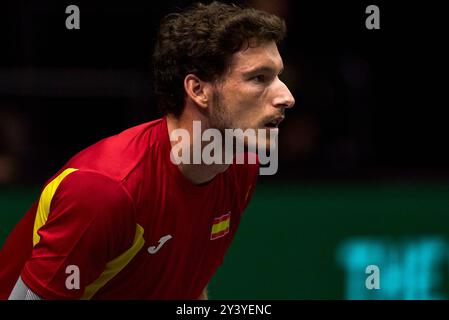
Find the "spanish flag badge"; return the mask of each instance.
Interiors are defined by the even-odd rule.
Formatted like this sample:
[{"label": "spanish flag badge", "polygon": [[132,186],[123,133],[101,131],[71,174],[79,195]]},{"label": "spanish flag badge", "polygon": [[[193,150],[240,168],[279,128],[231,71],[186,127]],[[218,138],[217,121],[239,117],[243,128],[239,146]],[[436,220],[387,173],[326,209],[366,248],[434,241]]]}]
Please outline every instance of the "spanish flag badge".
[{"label": "spanish flag badge", "polygon": [[221,237],[225,236],[229,231],[230,227],[230,220],[231,212],[228,212],[228,213],[214,219],[213,226],[212,224],[211,236],[210,240],[214,240]]}]

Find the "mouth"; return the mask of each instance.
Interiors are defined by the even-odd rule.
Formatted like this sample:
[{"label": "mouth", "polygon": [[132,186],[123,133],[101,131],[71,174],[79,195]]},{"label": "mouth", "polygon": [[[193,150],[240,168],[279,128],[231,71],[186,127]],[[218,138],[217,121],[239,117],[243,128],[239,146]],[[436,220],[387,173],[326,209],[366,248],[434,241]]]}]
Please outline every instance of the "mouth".
[{"label": "mouth", "polygon": [[279,124],[284,120],[284,116],[280,116],[282,117],[277,117],[273,119],[268,122],[266,122],[264,126],[267,128],[272,129],[278,128]]}]

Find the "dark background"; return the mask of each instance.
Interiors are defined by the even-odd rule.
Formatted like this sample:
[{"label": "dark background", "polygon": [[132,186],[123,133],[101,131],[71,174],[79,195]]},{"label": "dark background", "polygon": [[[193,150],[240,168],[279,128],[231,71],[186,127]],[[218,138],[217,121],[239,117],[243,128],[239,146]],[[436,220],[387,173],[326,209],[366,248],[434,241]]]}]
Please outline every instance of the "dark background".
[{"label": "dark background", "polygon": [[[365,29],[365,8],[371,2],[317,3],[284,0],[280,1],[251,1],[251,5],[277,13],[286,19],[290,34],[281,49],[286,69],[284,78],[297,100],[295,108],[289,111],[280,136],[280,171],[272,179],[314,180],[395,179],[446,179],[449,175],[445,110],[448,100],[442,97],[445,91],[447,50],[444,46],[446,33],[443,28],[442,9],[438,4],[412,5],[407,2],[379,3],[381,30]],[[42,183],[76,152],[104,137],[117,133],[130,126],[154,119],[160,116],[154,101],[151,78],[151,58],[157,26],[162,16],[189,5],[189,1],[140,2],[84,1],[8,1],[2,3],[0,25],[0,158],[3,164],[0,182],[4,184]],[[65,7],[70,4],[78,4],[81,14],[81,30],[66,30],[65,25]]]},{"label": "dark background", "polygon": [[[251,5],[279,14],[286,19],[290,34],[280,49],[286,69],[283,77],[296,99],[296,106],[290,110],[280,128],[279,169],[277,175],[261,177],[253,199],[245,213],[233,246],[211,284],[212,298],[311,299],[429,299],[449,298],[449,268],[449,158],[447,148],[447,36],[443,6],[437,1],[413,4],[407,1],[372,2],[362,1],[317,2],[285,0],[275,1],[250,1]],[[167,0],[156,4],[150,1],[48,1],[3,1],[0,6],[0,244],[38,195],[42,184],[77,152],[102,138],[115,134],[129,127],[160,117],[152,93],[151,56],[159,20],[166,14],[182,8],[192,2]],[[382,273],[382,291],[365,290],[365,267],[369,264],[378,264]],[[78,4],[81,14],[81,30],[67,30],[65,8],[70,4]],[[367,30],[365,9],[370,3],[380,7],[380,30]]]}]

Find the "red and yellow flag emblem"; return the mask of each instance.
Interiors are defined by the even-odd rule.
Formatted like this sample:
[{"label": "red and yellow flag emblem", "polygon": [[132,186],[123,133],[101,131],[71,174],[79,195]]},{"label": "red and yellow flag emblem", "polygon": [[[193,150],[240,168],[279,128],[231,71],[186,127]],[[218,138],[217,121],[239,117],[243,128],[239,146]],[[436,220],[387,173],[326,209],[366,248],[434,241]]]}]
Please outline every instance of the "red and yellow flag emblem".
[{"label": "red and yellow flag emblem", "polygon": [[222,237],[228,233],[229,232],[230,224],[230,212],[228,212],[228,213],[214,219],[213,226],[212,224],[211,236],[210,240],[214,240],[218,238]]}]

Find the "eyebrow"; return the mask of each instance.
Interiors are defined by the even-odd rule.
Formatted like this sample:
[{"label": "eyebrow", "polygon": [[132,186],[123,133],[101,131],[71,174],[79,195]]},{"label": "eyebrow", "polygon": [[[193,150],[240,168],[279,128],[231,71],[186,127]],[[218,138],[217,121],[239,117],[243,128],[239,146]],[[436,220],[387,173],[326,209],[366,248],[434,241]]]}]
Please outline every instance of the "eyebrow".
[{"label": "eyebrow", "polygon": [[243,73],[245,76],[249,76],[254,74],[263,73],[273,73],[279,75],[284,71],[284,67],[282,67],[278,74],[275,68],[270,67],[266,66],[260,66],[262,67],[257,67],[248,71],[243,72]]}]

